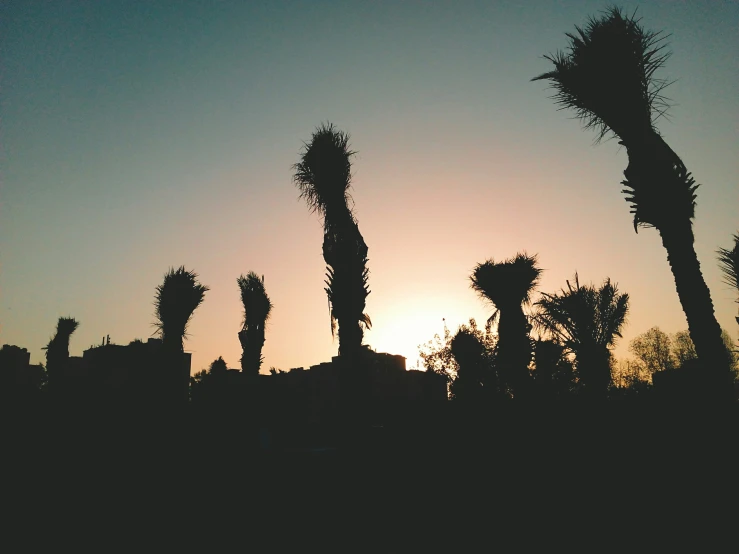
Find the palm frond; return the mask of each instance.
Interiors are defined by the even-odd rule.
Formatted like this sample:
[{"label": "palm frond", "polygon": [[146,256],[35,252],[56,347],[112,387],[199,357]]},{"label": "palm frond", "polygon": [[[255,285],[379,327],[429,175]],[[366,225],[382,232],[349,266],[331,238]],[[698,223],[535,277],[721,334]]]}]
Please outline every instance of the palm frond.
[{"label": "palm frond", "polygon": [[186,336],[189,321],[196,308],[203,302],[205,293],[210,289],[199,283],[195,272],[186,270],[183,265],[176,269],[170,268],[164,277],[163,283],[156,288],[155,301],[155,312],[156,320],[155,325],[164,340],[171,340],[175,341]]},{"label": "palm frond", "polygon": [[668,35],[644,29],[635,11],[631,16],[626,14],[619,8],[613,7],[606,10],[601,17],[590,17],[583,27],[576,26],[576,33],[565,33],[569,40],[568,49],[544,56],[555,68],[531,80],[549,80],[555,92],[553,98],[561,109],[573,109],[586,128],[593,128],[598,134],[597,140],[601,140],[611,132],[624,140],[642,135],[646,131],[653,129],[656,120],[667,112],[671,104],[663,93],[670,81],[656,77],[656,72],[664,66],[670,55],[666,48]]},{"label": "palm frond", "polygon": [[492,258],[476,266],[470,278],[472,288],[484,299],[490,302],[499,310],[509,305],[519,306],[530,302],[530,296],[538,284],[542,270],[537,267],[537,255],[530,256],[525,253],[519,253],[513,258],[496,263]]},{"label": "palm frond", "polygon": [[263,327],[266,322],[269,318],[273,305],[265,290],[264,278],[252,271],[246,276],[242,275],[237,278],[237,283],[239,287],[243,310],[242,329],[246,329],[258,327]]},{"label": "palm frond", "polygon": [[71,317],[60,317],[57,321],[56,331],[54,335],[46,346],[41,349],[47,350],[53,349],[55,345],[60,345],[63,349],[68,350],[68,347],[71,336],[79,326],[79,322]]},{"label": "palm frond", "polygon": [[325,216],[329,213],[348,211],[349,190],[351,185],[351,157],[356,153],[349,148],[349,135],[335,128],[333,124],[327,123],[319,126],[313,133],[310,141],[305,143],[300,161],[293,166],[294,174],[293,179],[300,192],[300,198],[304,199],[311,210]]},{"label": "palm frond", "polygon": [[733,236],[734,243],[734,247],[730,249],[719,248],[717,252],[720,269],[724,274],[725,283],[734,288],[739,292],[739,232]]},{"label": "palm frond", "polygon": [[616,285],[611,284],[610,279],[606,279],[602,286],[597,288],[592,285],[581,285],[576,273],[574,286],[567,280],[567,289],[554,294],[543,293],[541,299],[534,304],[538,310],[533,320],[539,330],[547,332],[557,341],[575,353],[584,346],[588,347],[607,348],[613,346],[617,338],[621,336],[621,330],[625,324],[629,306],[629,295],[619,293]]}]

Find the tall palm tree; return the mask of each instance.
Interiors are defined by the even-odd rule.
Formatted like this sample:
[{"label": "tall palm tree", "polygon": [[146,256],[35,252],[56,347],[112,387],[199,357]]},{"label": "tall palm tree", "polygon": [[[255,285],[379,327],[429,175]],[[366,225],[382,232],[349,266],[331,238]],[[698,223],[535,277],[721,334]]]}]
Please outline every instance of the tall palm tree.
[{"label": "tall palm tree", "polygon": [[626,199],[631,205],[635,227],[655,227],[660,234],[674,278],[678,295],[687,319],[690,332],[699,356],[715,376],[728,367],[728,360],[721,339],[721,329],[716,319],[710,293],[702,275],[695,250],[692,223],[694,215],[697,185],[682,161],[663,139],[655,125],[656,120],[667,112],[668,102],[661,92],[671,83],[654,75],[669,57],[662,33],[644,30],[635,14],[626,15],[618,8],[610,8],[599,18],[590,18],[584,27],[576,27],[576,33],[566,33],[569,40],[568,50],[545,57],[554,64],[554,70],[534,78],[550,81],[555,91],[554,99],[563,108],[572,108],[587,127],[598,131],[598,141],[612,132],[626,148],[629,162],[623,183]]},{"label": "tall palm tree", "polygon": [[323,256],[327,266],[326,291],[329,303],[332,336],[338,324],[339,355],[355,356],[361,349],[364,329],[371,327],[371,320],[365,312],[366,298],[370,292],[368,287],[367,248],[349,204],[349,191],[351,184],[351,156],[355,153],[349,149],[349,135],[337,129],[330,123],[318,127],[302,152],[300,162],[294,165],[294,182],[311,210],[323,216],[324,226]]},{"label": "tall palm tree", "polygon": [[242,348],[241,367],[243,372],[248,372],[254,375],[258,374],[263,360],[261,353],[265,340],[265,326],[273,306],[266,292],[264,284],[264,276],[260,277],[254,272],[249,272],[245,278],[242,274],[237,280],[244,312],[242,327],[238,334]]},{"label": "tall palm tree", "polygon": [[156,288],[155,303],[156,326],[159,332],[162,343],[166,376],[165,386],[169,387],[169,378],[174,383],[178,383],[181,376],[184,388],[185,398],[189,381],[189,375],[185,374],[181,375],[183,365],[184,343],[189,322],[196,308],[203,302],[205,293],[210,289],[199,283],[195,272],[187,270],[182,266],[177,269],[170,268],[164,277],[163,283]]},{"label": "tall palm tree", "polygon": [[49,383],[51,387],[57,387],[63,378],[64,368],[69,358],[69,345],[71,337],[80,324],[73,318],[69,317],[60,317],[57,322],[56,332],[47,345],[42,349],[46,350],[46,367],[49,378]]},{"label": "tall palm tree", "polygon": [[[739,303],[739,232],[733,236],[734,242],[734,246],[732,250],[721,248],[718,249],[720,267],[724,274],[726,284],[737,290],[738,296],[736,302]],[[735,317],[738,324],[739,322],[739,317]]]},{"label": "tall palm tree", "polygon": [[550,334],[554,340],[566,348],[568,352],[574,354],[578,378],[585,391],[592,394],[604,394],[611,382],[611,354],[610,349],[621,336],[621,330],[625,324],[629,306],[628,294],[618,292],[617,286],[612,284],[608,278],[600,288],[590,285],[581,286],[575,273],[574,286],[567,280],[567,289],[554,294],[543,293],[541,299],[534,304],[539,309],[534,320],[540,328]]},{"label": "tall palm tree", "polygon": [[500,375],[513,389],[514,395],[524,392],[529,383],[530,377],[528,368],[532,355],[532,345],[529,333],[531,328],[522,307],[529,303],[531,294],[536,287],[542,270],[538,268],[536,255],[531,256],[519,253],[514,258],[497,263],[490,259],[476,266],[470,278],[472,287],[481,297],[494,305],[495,311],[489,321],[493,322],[498,318],[498,333],[499,339],[496,349],[496,366]]}]

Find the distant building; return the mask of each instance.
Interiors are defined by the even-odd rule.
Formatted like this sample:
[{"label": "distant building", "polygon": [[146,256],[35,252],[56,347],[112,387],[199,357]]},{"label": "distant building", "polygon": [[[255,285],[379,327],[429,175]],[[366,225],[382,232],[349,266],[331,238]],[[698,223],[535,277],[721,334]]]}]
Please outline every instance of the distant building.
[{"label": "distant building", "polygon": [[108,390],[139,389],[159,385],[162,378],[166,380],[173,379],[179,381],[179,385],[171,383],[173,387],[180,388],[184,399],[187,395],[191,368],[191,353],[183,353],[182,363],[176,375],[163,375],[162,339],[150,338],[145,342],[136,339],[127,345],[112,344],[108,342],[101,345],[94,346],[84,351],[78,370],[98,386]]},{"label": "distant building", "polygon": [[30,353],[27,349],[12,345],[4,344],[0,350],[0,387],[4,390],[17,389],[40,390],[44,377],[44,369],[42,365],[38,364],[30,364]]},{"label": "distant building", "polygon": [[267,411],[278,417],[288,414],[298,415],[306,421],[319,422],[331,417],[336,411],[354,405],[375,423],[381,423],[391,418],[425,407],[443,404],[447,398],[447,385],[444,377],[434,373],[414,370],[406,370],[406,360],[403,356],[366,351],[354,367],[348,367],[341,357],[333,357],[331,361],[312,366],[307,370],[297,367],[287,372],[259,376]]}]

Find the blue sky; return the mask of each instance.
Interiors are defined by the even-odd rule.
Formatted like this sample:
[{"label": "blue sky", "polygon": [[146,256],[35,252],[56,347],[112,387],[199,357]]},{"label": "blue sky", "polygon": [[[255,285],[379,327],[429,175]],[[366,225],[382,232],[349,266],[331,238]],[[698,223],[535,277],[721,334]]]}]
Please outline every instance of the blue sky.
[{"label": "blue sky", "polygon": [[[183,265],[196,271],[211,289],[193,318],[187,344],[197,371],[222,354],[232,368],[238,366],[240,309],[236,277],[251,270],[263,275],[275,308],[267,333],[264,368],[306,366],[330,359],[339,346],[331,337],[323,280],[321,221],[299,201],[290,174],[303,142],[317,125],[328,120],[350,133],[355,151],[353,196],[360,228],[369,247],[370,287],[367,309],[375,325],[365,338],[375,349],[403,354],[415,365],[418,345],[442,330],[442,317],[452,328],[473,316],[482,322],[491,312],[470,290],[468,276],[477,262],[511,257],[521,250],[538,254],[544,273],[540,290],[552,293],[578,270],[581,281],[600,282],[608,276],[631,296],[632,310],[617,354],[626,355],[627,340],[655,325],[671,333],[687,327],[657,232],[646,228],[635,235],[619,183],[628,160],[615,140],[599,144],[566,112],[557,111],[543,83],[529,80],[550,68],[542,56],[566,45],[565,33],[605,6],[590,2],[223,2],[17,2],[0,7],[1,86],[0,91],[0,342],[27,347],[38,361],[60,315],[72,315],[82,323],[70,346],[75,355],[108,334],[118,343],[153,335],[153,292],[168,267]],[[734,294],[721,280],[714,254],[739,228],[737,133],[739,126],[739,4],[732,2],[657,2],[620,4],[630,11],[638,6],[645,26],[670,32],[672,57],[662,75],[678,81],[667,90],[676,105],[659,128],[700,184],[695,224],[696,247],[721,325],[736,335]]]}]

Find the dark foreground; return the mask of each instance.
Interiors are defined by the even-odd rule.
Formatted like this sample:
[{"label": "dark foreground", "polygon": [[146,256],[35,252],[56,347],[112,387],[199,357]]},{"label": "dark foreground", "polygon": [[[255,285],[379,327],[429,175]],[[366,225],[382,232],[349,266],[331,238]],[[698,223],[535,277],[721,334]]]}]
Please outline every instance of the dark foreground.
[{"label": "dark foreground", "polygon": [[[739,459],[739,414],[734,407],[604,405],[595,407],[573,406],[541,407],[506,406],[480,414],[448,410],[408,417],[383,426],[345,422],[319,426],[280,423],[269,429],[191,413],[107,415],[76,410],[53,414],[17,409],[4,417],[4,495],[6,531],[20,532],[28,551],[44,542],[109,551],[130,541],[155,548],[154,536],[167,551],[205,532],[213,551],[218,541],[266,550],[286,551],[288,543],[320,544],[323,551],[417,551],[449,534],[459,543],[455,551],[490,550],[494,547],[588,543],[593,551],[609,550],[626,535],[650,536],[664,547],[691,536],[700,536],[701,551],[727,534],[737,539],[737,471]],[[478,548],[461,548],[462,542],[485,536]]]}]

